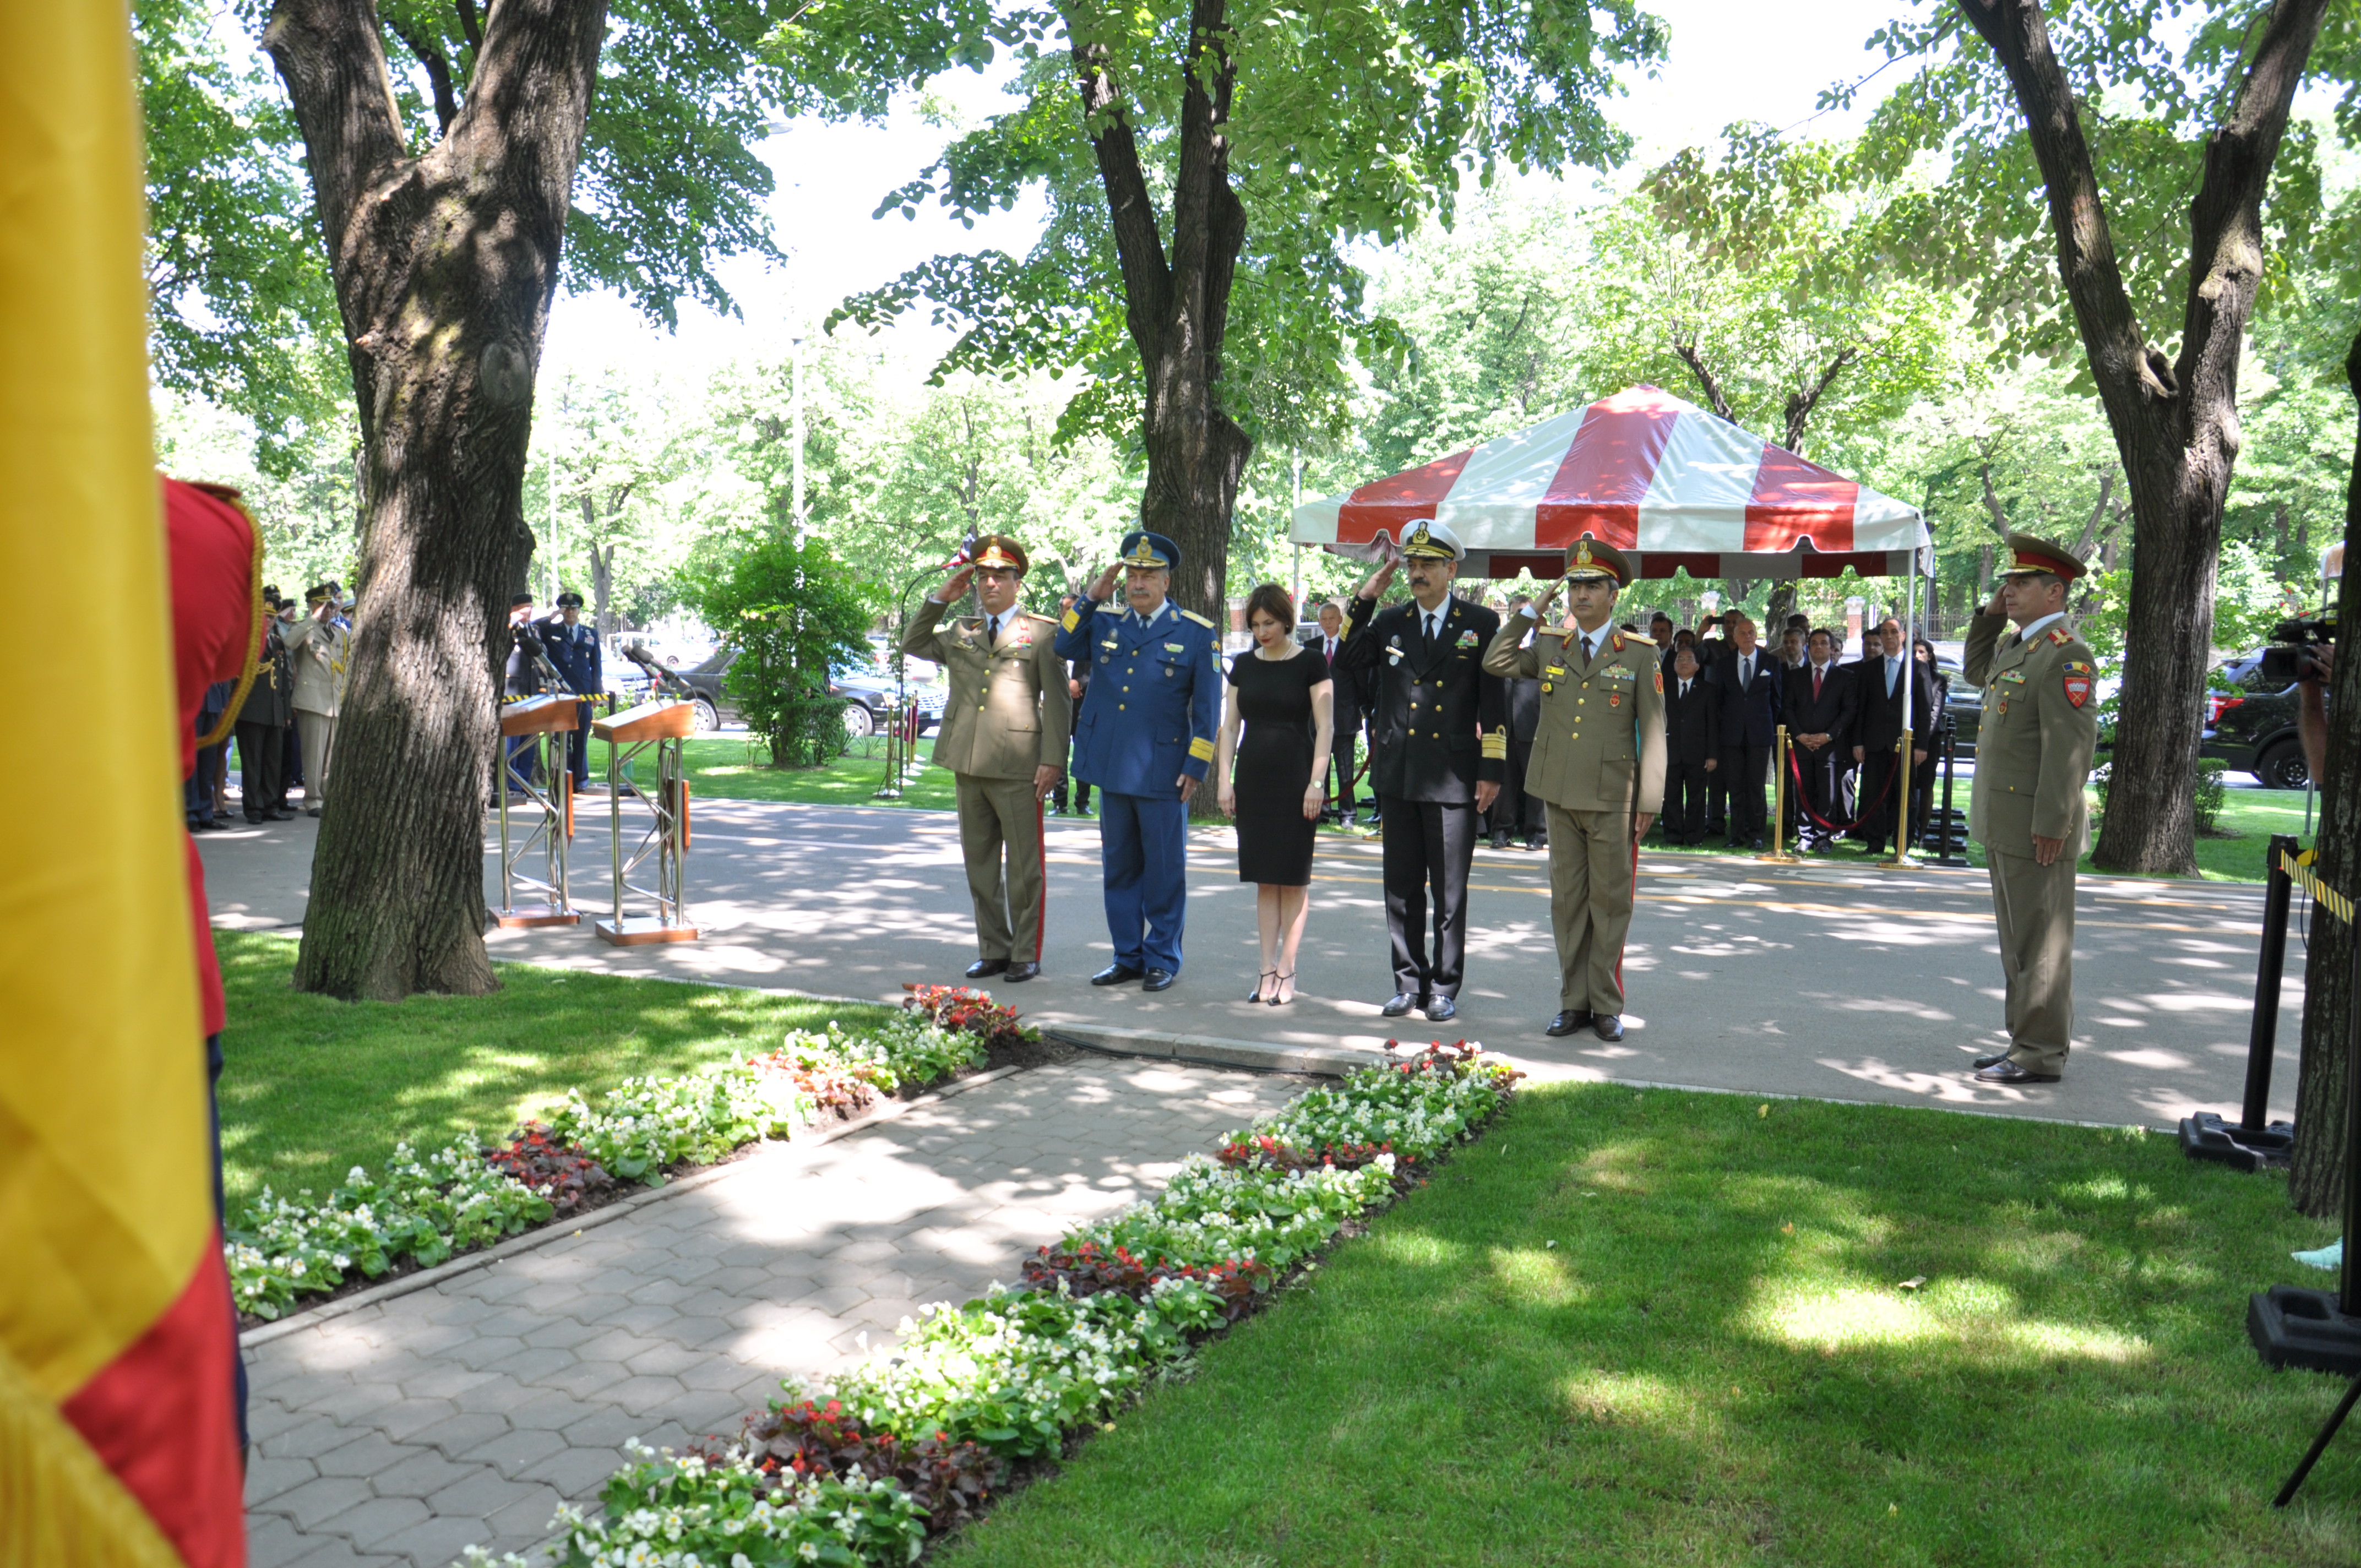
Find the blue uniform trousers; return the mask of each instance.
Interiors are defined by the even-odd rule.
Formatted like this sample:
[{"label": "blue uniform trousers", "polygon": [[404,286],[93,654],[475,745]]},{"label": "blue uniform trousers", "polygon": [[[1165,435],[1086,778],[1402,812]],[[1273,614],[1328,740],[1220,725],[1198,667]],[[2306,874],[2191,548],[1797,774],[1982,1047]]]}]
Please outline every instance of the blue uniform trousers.
[{"label": "blue uniform trousers", "polygon": [[1185,836],[1188,806],[1179,799],[1129,795],[1102,790],[1100,812],[1104,905],[1116,963],[1138,970],[1159,969],[1177,975],[1180,970],[1186,890]]}]

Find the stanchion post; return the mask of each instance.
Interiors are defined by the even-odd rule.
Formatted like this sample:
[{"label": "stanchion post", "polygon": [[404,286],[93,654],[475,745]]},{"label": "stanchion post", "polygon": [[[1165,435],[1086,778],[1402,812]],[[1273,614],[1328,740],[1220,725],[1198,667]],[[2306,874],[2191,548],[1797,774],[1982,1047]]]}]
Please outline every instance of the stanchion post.
[{"label": "stanchion post", "polygon": [[1778,863],[1792,863],[1795,858],[1785,852],[1784,842],[1784,803],[1788,773],[1788,732],[1786,725],[1781,724],[1775,729],[1773,762],[1774,777],[1771,808],[1773,837],[1772,853],[1758,857],[1762,861]]},{"label": "stanchion post", "polygon": [[2249,1131],[2262,1130],[2266,1124],[2282,982],[2292,883],[2280,857],[2295,853],[2297,841],[2292,836],[2274,835],[2267,846],[2267,887],[2254,1012],[2250,1031],[2249,1052],[2240,1127]]},{"label": "stanchion post", "polygon": [[2348,1001],[2345,1169],[2343,1213],[2345,1245],[2339,1288],[2340,1310],[2350,1319],[2361,1309],[2361,925],[2349,920],[2347,935],[2353,948]]},{"label": "stanchion post", "polygon": [[1952,830],[1954,820],[1953,792],[1956,772],[1956,719],[1948,719],[1944,727],[1943,785],[1941,813],[1941,849],[1938,858],[1938,864],[1955,866],[1964,864],[1964,835],[1960,847],[1961,854],[1955,858],[1952,847]]}]

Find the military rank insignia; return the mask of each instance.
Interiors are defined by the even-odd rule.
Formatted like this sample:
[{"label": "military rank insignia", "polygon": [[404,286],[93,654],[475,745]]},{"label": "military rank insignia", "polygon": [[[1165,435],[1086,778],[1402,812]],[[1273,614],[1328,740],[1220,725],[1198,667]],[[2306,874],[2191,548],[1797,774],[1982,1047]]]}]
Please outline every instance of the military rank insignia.
[{"label": "military rank insignia", "polygon": [[1658,668],[1654,674],[1654,686],[1658,695],[1663,694],[1664,686],[1662,669]]},{"label": "military rank insignia", "polygon": [[2071,705],[2078,709],[2085,704],[2092,693],[2093,683],[2092,667],[2088,663],[2081,661],[2069,661],[2064,665],[2063,685],[2065,695]]},{"label": "military rank insignia", "polygon": [[2063,646],[2073,641],[2072,635],[2060,627],[2051,629],[2048,634],[2048,639],[2056,645]]},{"label": "military rank insignia", "polygon": [[1473,629],[1463,631],[1456,645],[1463,649],[1476,647],[1478,641],[1477,634]]},{"label": "military rank insignia", "polygon": [[1078,628],[1080,621],[1080,613],[1071,608],[1066,610],[1061,621],[1062,629],[1070,634]]}]

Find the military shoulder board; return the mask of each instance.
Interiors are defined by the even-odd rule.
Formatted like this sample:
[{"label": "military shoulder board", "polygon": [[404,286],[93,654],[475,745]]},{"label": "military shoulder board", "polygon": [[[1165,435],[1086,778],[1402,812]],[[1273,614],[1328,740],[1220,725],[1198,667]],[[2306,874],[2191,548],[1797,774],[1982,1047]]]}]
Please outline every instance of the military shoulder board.
[{"label": "military shoulder board", "polygon": [[1186,620],[1211,630],[1214,624],[1211,620],[1202,615],[1182,608],[1179,613]]},{"label": "military shoulder board", "polygon": [[2054,644],[2063,646],[2074,641],[2072,635],[2062,628],[2052,628],[2048,634],[2048,640]]}]

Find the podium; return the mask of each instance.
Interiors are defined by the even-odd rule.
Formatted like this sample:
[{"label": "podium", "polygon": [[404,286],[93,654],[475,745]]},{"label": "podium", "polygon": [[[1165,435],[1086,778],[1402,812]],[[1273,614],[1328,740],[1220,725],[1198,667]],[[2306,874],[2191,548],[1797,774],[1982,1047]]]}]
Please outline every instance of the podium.
[{"label": "podium", "polygon": [[[683,869],[689,839],[688,787],[684,773],[682,740],[695,731],[695,706],[686,700],[649,702],[593,722],[592,733],[609,746],[609,788],[611,830],[613,916],[593,923],[598,937],[612,945],[624,946],[696,940],[701,933],[686,919]],[[627,858],[624,849],[623,813],[627,795],[650,808],[654,820]],[[652,746],[658,775],[653,795],[641,789],[632,779],[632,762]],[[640,887],[628,880],[653,856],[656,866],[655,887]],[[653,916],[626,916],[627,894],[653,902]]]},{"label": "podium", "polygon": [[[576,698],[543,695],[504,706],[500,713],[500,756],[495,769],[503,899],[493,918],[500,927],[527,927],[579,924],[580,916],[570,905],[567,854],[572,828],[573,799],[566,739],[577,728]],[[513,830],[509,798],[511,789],[521,789],[533,805],[533,825],[518,839]],[[544,784],[537,784],[514,771],[517,757],[538,757]],[[533,877],[519,868],[538,843],[544,851],[546,877]],[[515,896],[519,888],[544,894],[547,903],[520,905]],[[521,738],[526,744],[511,749],[511,743]]]}]

